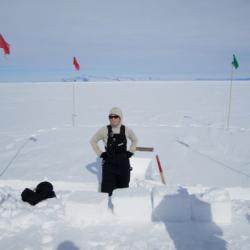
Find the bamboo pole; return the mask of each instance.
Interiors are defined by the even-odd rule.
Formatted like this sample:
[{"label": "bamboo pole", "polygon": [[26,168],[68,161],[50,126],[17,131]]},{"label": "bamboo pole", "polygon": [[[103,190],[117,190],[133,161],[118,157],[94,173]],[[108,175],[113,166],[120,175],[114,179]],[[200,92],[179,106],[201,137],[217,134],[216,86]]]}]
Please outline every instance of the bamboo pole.
[{"label": "bamboo pole", "polygon": [[227,121],[227,127],[225,128],[229,129],[230,122],[231,110],[231,105],[232,93],[233,77],[233,66],[232,64],[231,73],[230,87],[229,96],[228,112]]},{"label": "bamboo pole", "polygon": [[72,90],[72,112],[73,110],[72,117],[72,126],[75,127],[76,110],[75,94],[75,83],[73,83]]}]

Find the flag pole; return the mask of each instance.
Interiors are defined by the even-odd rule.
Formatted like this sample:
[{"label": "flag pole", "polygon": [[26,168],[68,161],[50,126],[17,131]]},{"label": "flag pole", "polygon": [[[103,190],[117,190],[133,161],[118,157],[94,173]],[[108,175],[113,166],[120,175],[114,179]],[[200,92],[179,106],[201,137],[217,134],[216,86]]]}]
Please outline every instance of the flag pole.
[{"label": "flag pole", "polygon": [[230,84],[229,99],[228,115],[227,118],[227,127],[225,128],[229,129],[230,120],[231,108],[232,91],[233,79],[233,66],[232,64],[231,71],[231,75]]},{"label": "flag pole", "polygon": [[[73,101],[72,105],[73,109],[72,118],[72,126],[75,127],[75,120],[77,115],[76,114],[76,109],[75,94],[75,90],[76,86],[75,82],[77,78],[75,78],[74,80],[73,78],[72,93],[73,97],[72,98],[72,103]],[[77,61],[76,57],[74,55],[73,60],[73,64],[76,70],[78,71],[80,70],[80,66],[78,62]]]},{"label": "flag pole", "polygon": [[76,110],[75,95],[75,82],[73,82],[72,91],[72,106],[73,110],[72,117],[72,126],[75,127]]}]

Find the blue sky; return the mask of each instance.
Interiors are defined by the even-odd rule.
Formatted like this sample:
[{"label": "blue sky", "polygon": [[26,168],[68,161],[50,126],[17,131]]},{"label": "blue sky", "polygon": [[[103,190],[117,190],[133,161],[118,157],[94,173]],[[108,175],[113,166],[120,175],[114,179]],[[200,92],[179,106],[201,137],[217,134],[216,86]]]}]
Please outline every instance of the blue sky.
[{"label": "blue sky", "polygon": [[[11,45],[11,55],[5,59],[1,50],[0,57],[0,81],[25,80],[58,80],[62,78],[78,75],[141,77],[159,77],[170,79],[221,78],[230,78],[232,55],[236,54],[241,67],[234,73],[237,78],[250,77],[250,0],[211,0],[207,1],[193,0],[88,0],[45,0],[41,1],[27,0],[0,0],[0,31]],[[73,55],[77,57],[81,65],[81,72],[77,73],[73,71],[72,62]]]}]

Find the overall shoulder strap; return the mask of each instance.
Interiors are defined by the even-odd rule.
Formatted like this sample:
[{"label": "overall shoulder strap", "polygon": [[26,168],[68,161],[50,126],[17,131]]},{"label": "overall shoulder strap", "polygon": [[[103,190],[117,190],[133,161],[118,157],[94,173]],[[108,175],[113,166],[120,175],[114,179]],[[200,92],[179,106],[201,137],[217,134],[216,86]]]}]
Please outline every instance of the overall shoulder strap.
[{"label": "overall shoulder strap", "polygon": [[123,125],[121,125],[120,130],[120,134],[124,136],[125,136],[125,126]]},{"label": "overall shoulder strap", "polygon": [[111,125],[107,125],[108,132],[108,136],[109,138],[112,132],[112,128]]}]

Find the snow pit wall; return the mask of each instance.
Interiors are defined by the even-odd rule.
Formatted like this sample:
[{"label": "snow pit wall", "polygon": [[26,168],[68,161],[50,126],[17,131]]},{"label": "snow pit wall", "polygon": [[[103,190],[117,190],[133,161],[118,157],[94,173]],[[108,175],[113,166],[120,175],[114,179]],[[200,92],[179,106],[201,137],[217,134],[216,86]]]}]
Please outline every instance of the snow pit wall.
[{"label": "snow pit wall", "polygon": [[131,172],[131,182],[139,180],[152,179],[154,179],[154,176],[157,175],[157,172],[153,165],[152,160],[152,158],[146,158],[132,157],[130,160],[130,164],[133,169]]},{"label": "snow pit wall", "polygon": [[158,222],[182,222],[195,221],[203,223],[212,222],[218,224],[231,224],[231,201],[228,192],[223,189],[210,189],[201,194],[189,194],[186,188],[180,187],[172,187],[160,186],[158,187],[154,187],[151,192],[142,187],[134,187],[127,189],[118,189],[114,191],[113,196],[114,213],[116,217],[122,220],[128,220],[140,222],[147,222],[151,221]]},{"label": "snow pit wall", "polygon": [[[111,202],[113,215],[120,220],[142,222],[159,221],[180,222],[194,221],[201,222],[213,222],[219,224],[227,224],[231,223],[231,201],[227,190],[223,189],[207,189],[200,193],[193,192],[190,194],[186,188],[177,186],[170,187],[159,184],[152,184],[145,186],[146,180],[156,180],[159,175],[156,167],[152,162],[152,158],[133,158],[131,160],[131,165],[133,169],[131,176],[130,188],[120,189],[114,190]],[[104,219],[110,216],[110,209],[108,197],[107,193],[101,193],[82,191],[71,193],[66,202],[66,215],[69,220],[79,223]]]},{"label": "snow pit wall", "polygon": [[149,191],[143,188],[138,187],[131,187],[133,188],[123,189],[118,189],[113,192],[113,196],[112,199],[114,207],[114,213],[116,217],[122,220],[128,220],[140,222],[150,222],[151,220],[152,207],[150,198],[150,194]]},{"label": "snow pit wall", "polygon": [[208,189],[205,193],[199,194],[194,194],[190,195],[186,189],[181,187],[157,187],[152,190],[152,205],[153,203],[152,220],[154,221],[158,221],[183,222],[187,221],[208,222],[212,222],[218,224],[230,224],[232,218],[231,209],[232,211],[230,197],[227,191],[223,189]]},{"label": "snow pit wall", "polygon": [[152,214],[152,221],[158,221],[183,222],[190,221],[191,215],[191,202],[187,190],[183,188],[169,187],[171,188],[163,187],[157,187],[152,190],[152,205],[153,209]]},{"label": "snow pit wall", "polygon": [[196,221],[206,221],[210,222],[211,221],[218,224],[227,224],[231,223],[232,216],[231,201],[229,194],[226,190],[220,189],[211,189],[200,195],[191,196],[192,206],[192,219]]},{"label": "snow pit wall", "polygon": [[109,196],[105,193],[100,193],[88,191],[75,191],[77,192],[72,192],[71,194],[65,202],[65,208],[66,218],[67,218],[69,222],[73,223],[75,225],[80,225],[85,222],[93,221],[97,220],[101,220],[107,217],[108,197]]},{"label": "snow pit wall", "polygon": [[107,193],[99,193],[84,191],[72,192],[65,202],[65,210],[67,218],[70,222],[75,224],[106,219],[111,216],[120,220],[128,221],[147,222],[182,222],[195,221],[203,223],[212,222],[218,224],[231,224],[231,201],[227,190],[211,189],[201,194],[189,194],[185,188],[179,187],[172,187],[160,186],[153,188],[151,192],[143,187],[134,187],[114,190],[113,195],[111,200],[113,208],[113,213],[111,213],[108,203],[109,201]]}]

